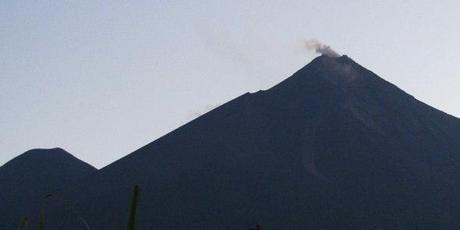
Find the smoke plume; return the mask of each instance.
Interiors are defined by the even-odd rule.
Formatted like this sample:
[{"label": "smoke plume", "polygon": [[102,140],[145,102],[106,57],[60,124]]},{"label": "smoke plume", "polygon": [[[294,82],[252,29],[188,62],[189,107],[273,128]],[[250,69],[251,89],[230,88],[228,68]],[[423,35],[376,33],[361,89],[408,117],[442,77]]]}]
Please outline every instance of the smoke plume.
[{"label": "smoke plume", "polygon": [[329,46],[322,44],[322,43],[315,39],[311,39],[307,41],[306,40],[305,44],[308,50],[313,50],[317,53],[318,53],[331,57],[339,57],[340,55]]}]

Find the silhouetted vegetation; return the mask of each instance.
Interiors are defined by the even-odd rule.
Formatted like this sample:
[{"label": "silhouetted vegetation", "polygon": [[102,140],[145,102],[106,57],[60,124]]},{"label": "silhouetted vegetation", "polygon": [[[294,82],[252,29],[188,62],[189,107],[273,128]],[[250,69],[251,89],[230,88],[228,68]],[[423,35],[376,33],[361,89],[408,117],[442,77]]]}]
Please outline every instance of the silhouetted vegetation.
[{"label": "silhouetted vegetation", "polygon": [[18,229],[29,230],[29,222],[27,217],[25,217],[21,219],[20,224]]},{"label": "silhouetted vegetation", "polygon": [[133,191],[131,204],[129,212],[129,218],[128,223],[127,230],[134,230],[135,228],[136,219],[137,203],[138,205],[139,190],[140,190],[138,185],[135,185]]},{"label": "silhouetted vegetation", "polygon": [[38,226],[38,230],[44,230],[45,221],[44,220],[44,212],[45,211],[41,210],[39,220]]}]

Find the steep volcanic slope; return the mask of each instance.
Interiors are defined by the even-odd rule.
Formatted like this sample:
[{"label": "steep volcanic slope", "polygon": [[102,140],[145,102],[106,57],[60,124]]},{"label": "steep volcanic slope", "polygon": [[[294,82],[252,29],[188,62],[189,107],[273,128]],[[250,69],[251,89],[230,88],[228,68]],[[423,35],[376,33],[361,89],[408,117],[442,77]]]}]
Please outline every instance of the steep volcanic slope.
[{"label": "steep volcanic slope", "polygon": [[59,148],[53,149],[36,149],[28,151],[8,162],[0,168],[0,213],[0,229],[16,229],[19,223],[21,218],[26,217],[32,221],[39,215],[39,211],[42,205],[46,203],[46,199],[51,199],[52,193],[58,190],[69,186],[78,180],[96,171],[95,168],[79,160],[64,150]]},{"label": "steep volcanic slope", "polygon": [[[284,81],[269,90],[241,96],[187,124],[110,165],[84,181],[80,187],[69,192],[77,208],[85,217],[92,229],[123,229],[126,224],[131,187],[139,183],[141,190],[138,224],[139,229],[245,229],[259,223],[265,229],[409,229],[418,224],[427,229],[452,229],[460,225],[460,120],[424,104],[362,67],[346,56],[333,58],[322,55]],[[55,229],[70,229],[69,224],[57,221]]]}]

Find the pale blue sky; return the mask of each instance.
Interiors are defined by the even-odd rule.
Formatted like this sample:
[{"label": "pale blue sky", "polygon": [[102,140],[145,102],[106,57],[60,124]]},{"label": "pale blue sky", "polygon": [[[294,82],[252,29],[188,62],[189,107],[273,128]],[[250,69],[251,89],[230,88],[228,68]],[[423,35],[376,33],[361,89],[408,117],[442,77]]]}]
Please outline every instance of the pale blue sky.
[{"label": "pale blue sky", "polygon": [[0,7],[0,165],[30,148],[59,146],[97,167],[102,167],[169,132],[200,114],[241,94],[267,88],[284,79],[316,56],[304,49],[303,40],[316,38],[331,46],[340,53],[345,54],[426,103],[456,116],[460,116],[460,68],[460,1],[402,1],[398,0],[374,1],[251,1],[243,0],[221,1],[97,1],[93,0],[41,1],[2,0]]}]

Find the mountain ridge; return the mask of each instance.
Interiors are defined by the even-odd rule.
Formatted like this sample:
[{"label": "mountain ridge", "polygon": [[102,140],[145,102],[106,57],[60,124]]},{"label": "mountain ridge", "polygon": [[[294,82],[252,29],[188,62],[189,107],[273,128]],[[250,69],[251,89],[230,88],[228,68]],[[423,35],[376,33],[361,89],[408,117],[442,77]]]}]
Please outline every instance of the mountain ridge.
[{"label": "mountain ridge", "polygon": [[[143,188],[145,204],[139,208],[142,228],[186,228],[198,229],[208,225],[215,228],[239,229],[259,223],[269,229],[304,227],[323,229],[381,228],[404,229],[416,223],[429,227],[455,225],[454,216],[442,208],[456,204],[458,200],[444,201],[443,196],[451,197],[459,188],[450,183],[457,177],[456,165],[460,165],[459,157],[456,153],[460,148],[456,141],[460,139],[460,121],[426,105],[345,56],[334,58],[320,56],[285,80],[268,90],[244,94],[137,150],[103,169],[85,182],[86,186],[73,195],[80,210],[91,210],[88,221],[98,227],[123,225],[123,221],[113,222],[113,218],[104,215],[103,208],[87,205],[89,200],[100,201],[100,206],[123,210],[125,204],[112,201],[129,199],[130,186],[137,183]],[[122,220],[127,211],[109,214]],[[101,218],[90,218],[96,213],[102,214]],[[443,133],[449,133],[450,137],[445,139]],[[451,188],[442,188],[447,183]],[[424,188],[420,193],[416,187]]]},{"label": "mountain ridge", "polygon": [[125,227],[132,185],[139,185],[141,189],[138,216],[138,229],[200,229],[207,228],[244,229],[259,224],[265,229],[410,229],[416,224],[428,229],[454,229],[460,225],[460,199],[457,195],[460,189],[456,181],[460,180],[460,120],[421,102],[346,56],[335,58],[320,56],[285,80],[267,90],[244,94],[197,118],[92,174],[63,192],[76,211],[72,213],[61,211],[57,217],[50,216],[49,229],[84,229],[83,225],[75,226],[76,212],[94,229],[121,229]]}]

